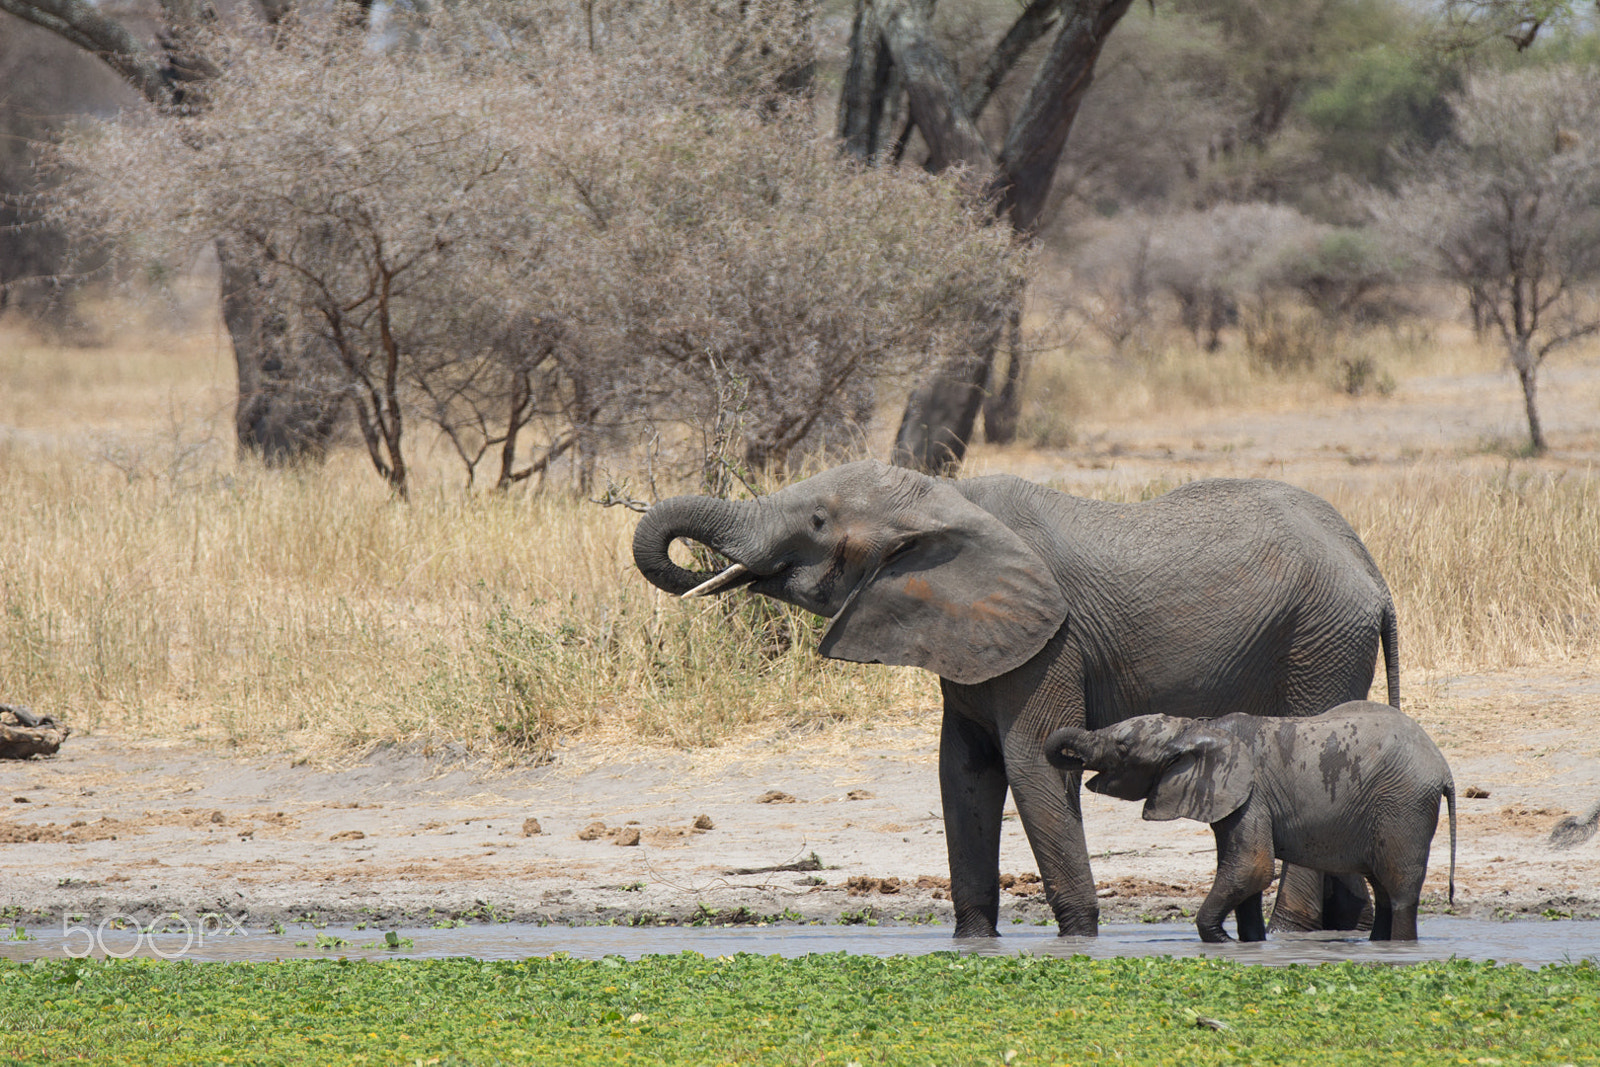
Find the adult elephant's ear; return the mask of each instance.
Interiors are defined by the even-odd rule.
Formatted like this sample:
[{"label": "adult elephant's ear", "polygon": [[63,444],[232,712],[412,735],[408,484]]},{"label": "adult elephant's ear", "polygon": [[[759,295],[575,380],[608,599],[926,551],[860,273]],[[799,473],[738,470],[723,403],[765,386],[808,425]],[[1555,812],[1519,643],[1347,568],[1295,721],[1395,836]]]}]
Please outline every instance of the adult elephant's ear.
[{"label": "adult elephant's ear", "polygon": [[1217,822],[1242,806],[1249,797],[1253,788],[1254,769],[1248,746],[1235,738],[1201,725],[1184,734],[1184,753],[1161,772],[1145,803],[1143,814],[1144,820],[1161,821],[1186,818],[1208,823]]},{"label": "adult elephant's ear", "polygon": [[1064,621],[1068,607],[1057,582],[1042,558],[1015,532],[946,483],[936,483],[916,505],[917,523],[888,544],[882,560],[853,591],[824,634],[818,650],[827,657],[858,662],[919,666],[957,683],[974,685],[1023,665],[1043,648]]}]

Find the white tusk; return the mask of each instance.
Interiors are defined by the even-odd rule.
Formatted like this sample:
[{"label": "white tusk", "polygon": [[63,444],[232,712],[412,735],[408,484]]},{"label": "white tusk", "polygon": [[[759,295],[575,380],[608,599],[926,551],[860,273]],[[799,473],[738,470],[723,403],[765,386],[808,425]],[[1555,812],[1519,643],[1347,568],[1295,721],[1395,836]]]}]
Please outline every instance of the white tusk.
[{"label": "white tusk", "polygon": [[725,570],[681,595],[685,599],[708,595],[725,588],[747,574],[751,573],[751,569],[743,564],[734,564]]}]

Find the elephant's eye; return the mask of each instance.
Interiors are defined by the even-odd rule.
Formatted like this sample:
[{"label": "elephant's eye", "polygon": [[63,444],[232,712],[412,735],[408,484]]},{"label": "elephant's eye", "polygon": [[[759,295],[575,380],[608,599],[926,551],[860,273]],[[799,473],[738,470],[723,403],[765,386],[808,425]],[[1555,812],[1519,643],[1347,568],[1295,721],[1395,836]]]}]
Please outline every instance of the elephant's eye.
[{"label": "elephant's eye", "polygon": [[813,515],[811,520],[814,530],[821,530],[826,524],[826,513],[821,510],[817,510]]}]

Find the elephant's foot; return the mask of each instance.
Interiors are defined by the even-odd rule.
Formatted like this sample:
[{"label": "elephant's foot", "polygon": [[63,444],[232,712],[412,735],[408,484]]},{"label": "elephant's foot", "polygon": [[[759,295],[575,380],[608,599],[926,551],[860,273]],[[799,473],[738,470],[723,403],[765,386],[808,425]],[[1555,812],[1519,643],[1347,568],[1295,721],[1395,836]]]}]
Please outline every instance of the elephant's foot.
[{"label": "elephant's foot", "polygon": [[1098,937],[1098,907],[1086,913],[1080,912],[1067,915],[1057,915],[1058,929],[1058,937]]},{"label": "elephant's foot", "polygon": [[985,920],[981,922],[958,923],[954,934],[954,938],[998,938],[1000,935],[996,927]]},{"label": "elephant's foot", "polygon": [[1202,941],[1208,943],[1228,943],[1234,940],[1219,923],[1214,926],[1203,924],[1197,924],[1198,933]]},{"label": "elephant's foot", "polygon": [[991,907],[956,907],[956,927],[954,938],[994,938],[1000,936],[997,926],[998,912],[998,902],[995,902]]},{"label": "elephant's foot", "polygon": [[1235,910],[1238,939],[1243,942],[1259,942],[1266,940],[1266,926],[1263,916],[1261,893],[1256,893],[1239,904]]}]

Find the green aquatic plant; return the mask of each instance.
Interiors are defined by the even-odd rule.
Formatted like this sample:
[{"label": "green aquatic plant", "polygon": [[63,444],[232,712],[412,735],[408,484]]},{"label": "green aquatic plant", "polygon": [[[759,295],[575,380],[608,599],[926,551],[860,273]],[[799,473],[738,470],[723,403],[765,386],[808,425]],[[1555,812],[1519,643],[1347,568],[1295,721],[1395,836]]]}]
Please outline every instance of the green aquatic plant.
[{"label": "green aquatic plant", "polygon": [[325,959],[216,964],[139,960],[0,961],[0,1062],[28,1064],[70,1061],[161,1064],[403,1062],[778,1064],[805,1063],[1073,1064],[1104,1060],[1145,1064],[1282,1063],[1306,1064],[1576,1063],[1589,1061],[1600,1025],[1600,969],[1589,963],[1528,968],[1453,960],[1402,967],[1353,964],[1265,967],[1214,959],[1112,959],[961,956],[951,953],[885,959],[833,954],[790,959],[751,955],[711,958],[685,953],[639,959],[576,960],[562,955],[516,961]]}]

